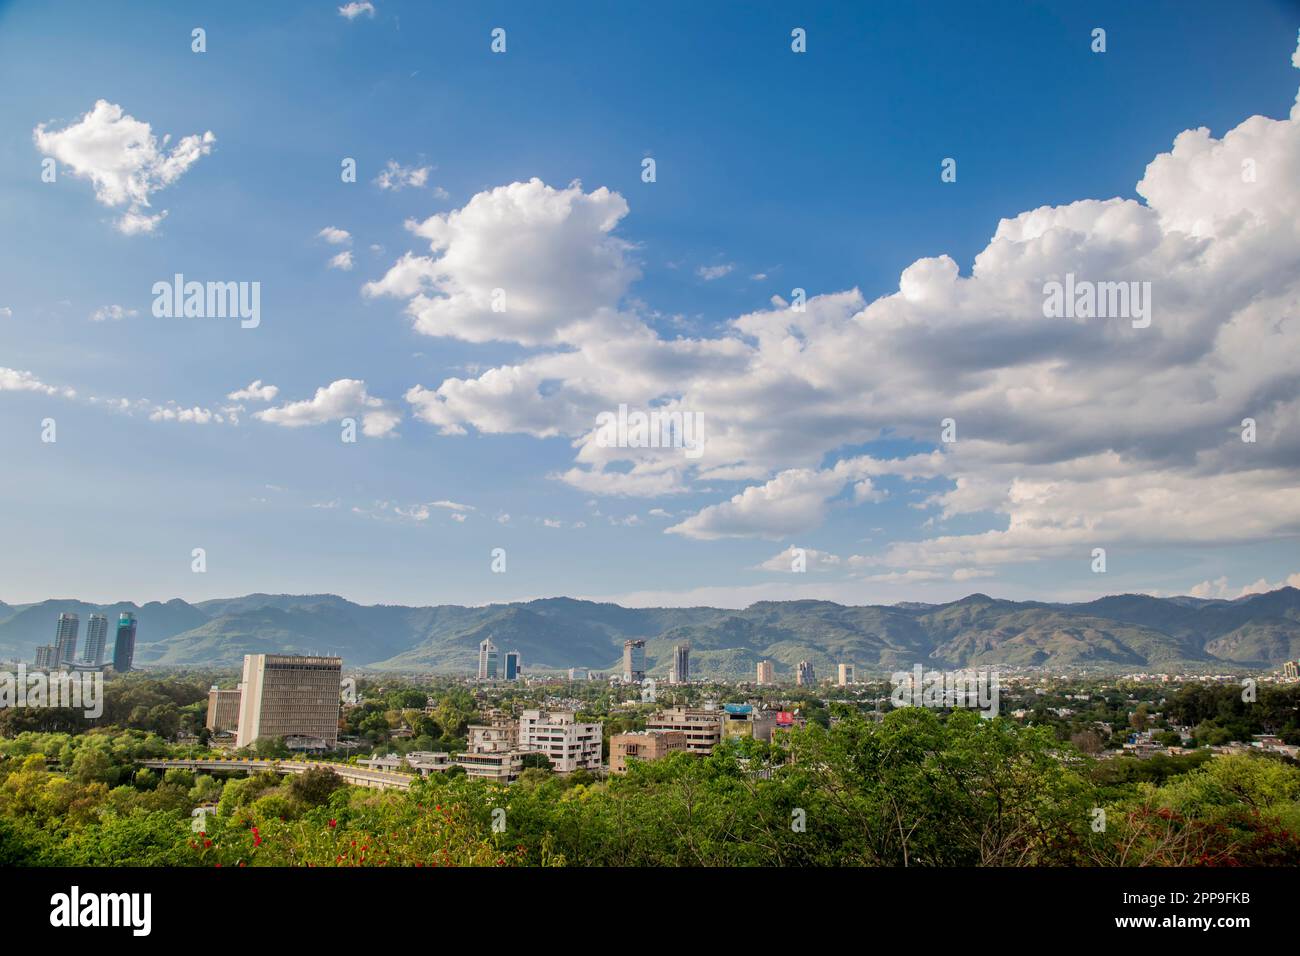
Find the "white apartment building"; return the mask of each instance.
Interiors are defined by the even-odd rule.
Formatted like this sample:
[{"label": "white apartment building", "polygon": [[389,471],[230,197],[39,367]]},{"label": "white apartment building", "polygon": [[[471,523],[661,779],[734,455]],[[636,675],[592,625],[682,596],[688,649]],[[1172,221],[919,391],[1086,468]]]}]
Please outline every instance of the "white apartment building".
[{"label": "white apartment building", "polygon": [[502,783],[511,783],[522,773],[524,752],[519,745],[519,722],[501,711],[491,711],[486,716],[486,723],[468,726],[468,749],[454,758],[454,764],[465,770],[467,776]]},{"label": "white apartment building", "polygon": [[505,751],[486,753],[473,753],[467,752],[457,755],[454,760],[455,765],[464,769],[468,777],[487,780],[505,784],[513,782],[522,773],[524,752],[520,751]]},{"label": "white apartment building", "polygon": [[468,725],[468,752],[477,754],[510,752],[519,749],[519,723],[510,716],[499,713],[489,714],[486,724]]},{"label": "white apartment building", "polygon": [[573,712],[548,712],[540,710],[525,710],[520,715],[518,746],[522,751],[545,753],[556,772],[567,773],[581,768],[598,771],[602,765],[603,729],[602,723],[577,723]]}]

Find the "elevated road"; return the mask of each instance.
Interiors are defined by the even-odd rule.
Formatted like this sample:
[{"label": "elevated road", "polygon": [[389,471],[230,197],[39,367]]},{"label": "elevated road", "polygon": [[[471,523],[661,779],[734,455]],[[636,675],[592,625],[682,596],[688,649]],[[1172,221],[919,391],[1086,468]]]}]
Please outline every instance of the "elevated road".
[{"label": "elevated road", "polygon": [[144,759],[136,761],[141,766],[162,770],[177,768],[195,771],[248,772],[267,770],[284,774],[301,774],[312,768],[330,769],[347,783],[377,789],[409,789],[416,776],[395,771],[375,770],[346,764],[323,761],[228,757],[206,757],[190,759]]}]

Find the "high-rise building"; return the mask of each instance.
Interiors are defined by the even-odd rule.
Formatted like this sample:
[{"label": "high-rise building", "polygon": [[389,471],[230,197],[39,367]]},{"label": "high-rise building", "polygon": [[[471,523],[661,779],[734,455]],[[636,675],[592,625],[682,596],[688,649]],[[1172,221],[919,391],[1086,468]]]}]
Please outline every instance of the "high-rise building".
[{"label": "high-rise building", "polygon": [[677,684],[689,683],[690,677],[690,667],[689,663],[690,651],[690,644],[679,644],[674,647],[673,654],[673,662],[670,677],[670,683]]},{"label": "high-rise building", "polygon": [[761,685],[765,685],[774,683],[774,666],[770,660],[763,660],[757,663],[756,674],[756,682]]},{"label": "high-rise building", "polygon": [[1289,679],[1300,679],[1300,662],[1294,661],[1286,661],[1283,666],[1283,677]]},{"label": "high-rise building", "polygon": [[134,615],[129,612],[121,612],[117,626],[113,658],[113,669],[118,673],[129,672],[132,668],[134,655],[137,623]]},{"label": "high-rise building", "polygon": [[674,707],[662,710],[649,716],[646,722],[646,731],[681,731],[686,735],[686,751],[707,756],[721,740],[723,727],[723,714],[718,711],[695,708]]},{"label": "high-rise building", "polygon": [[645,652],[645,640],[626,640],[624,644],[623,667],[623,681],[628,682],[638,682],[644,680],[646,675]]},{"label": "high-rise building", "polygon": [[35,665],[37,669],[49,669],[55,667],[55,658],[56,648],[52,645],[44,645],[36,648]]},{"label": "high-rise building", "polygon": [[845,687],[851,684],[855,683],[855,668],[853,664],[849,663],[838,663],[838,686]]},{"label": "high-rise building", "polygon": [[234,732],[238,730],[241,695],[241,691],[237,689],[220,689],[214,686],[210,689],[206,722],[207,729],[214,732]]},{"label": "high-rise building", "polygon": [[52,665],[56,667],[74,664],[78,639],[79,623],[78,615],[74,613],[61,613],[58,618],[54,645],[55,649],[55,659]]},{"label": "high-rise building", "polygon": [[254,654],[245,655],[236,747],[247,747],[264,738],[285,738],[291,747],[306,749],[331,749],[337,745],[342,661],[340,657]]},{"label": "high-rise building", "polygon": [[519,719],[519,748],[524,751],[542,753],[547,756],[554,771],[566,774],[580,768],[600,770],[603,753],[602,723],[577,723],[573,712],[548,712],[540,710],[524,710]]},{"label": "high-rise building", "polygon": [[798,665],[796,684],[799,686],[811,686],[815,684],[815,674],[813,666],[808,660],[801,660]]},{"label": "high-rise building", "polygon": [[495,680],[498,672],[498,649],[490,638],[486,638],[479,644],[478,679],[483,680]]},{"label": "high-rise building", "polygon": [[102,665],[107,642],[108,621],[106,616],[102,614],[92,614],[88,621],[85,646],[83,658],[84,662],[98,666]]},{"label": "high-rise building", "polygon": [[511,650],[505,656],[505,667],[504,676],[507,681],[515,681],[519,679],[520,673],[520,665],[521,657],[520,652],[516,650]]}]

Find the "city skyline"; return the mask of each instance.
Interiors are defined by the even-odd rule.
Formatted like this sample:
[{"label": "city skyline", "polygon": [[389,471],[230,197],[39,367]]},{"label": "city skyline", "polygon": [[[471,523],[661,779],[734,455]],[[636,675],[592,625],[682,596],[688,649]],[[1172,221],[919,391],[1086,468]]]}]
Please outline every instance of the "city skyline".
[{"label": "city skyline", "polygon": [[[0,103],[0,206],[25,227],[0,237],[0,439],[6,447],[0,601],[198,601],[256,592],[341,595],[360,603],[479,605],[562,595],[636,605],[744,607],[756,601],[821,598],[854,605],[949,601],[977,591],[1015,600],[1078,601],[1127,592],[1228,598],[1300,582],[1300,397],[1293,371],[1300,354],[1300,54],[1293,11],[1264,3],[1247,19],[1211,4],[1178,5],[973,11],[953,3],[922,11],[690,11],[690,25],[611,11],[595,22],[566,11],[436,9],[383,1],[353,17],[326,3],[212,11],[80,9],[56,47],[35,42],[55,14],[20,1],[0,8],[0,82],[25,94]],[[1133,283],[1133,315],[1048,315],[1052,283]],[[628,412],[674,411],[704,439],[702,449],[628,443]],[[184,281],[237,284],[230,302],[258,318],[184,318]]]}]

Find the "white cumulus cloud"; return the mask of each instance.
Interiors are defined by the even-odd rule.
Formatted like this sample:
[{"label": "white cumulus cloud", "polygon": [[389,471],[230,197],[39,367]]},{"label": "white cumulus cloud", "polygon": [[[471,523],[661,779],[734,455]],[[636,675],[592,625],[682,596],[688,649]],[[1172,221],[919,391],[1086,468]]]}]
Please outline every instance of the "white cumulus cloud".
[{"label": "white cumulus cloud", "polygon": [[256,379],[246,387],[228,393],[227,398],[236,401],[253,401],[268,402],[274,400],[279,392],[278,387],[273,385],[264,385],[261,379]]},{"label": "white cumulus cloud", "polygon": [[[568,438],[574,448],[573,466],[554,476],[587,493],[654,497],[688,491],[722,495],[666,529],[693,538],[787,538],[821,526],[834,509],[874,507],[899,480],[924,486],[916,536],[903,535],[866,559],[884,574],[945,575],[958,582],[1010,563],[1089,554],[1091,548],[1190,547],[1299,535],[1300,366],[1300,101],[1284,118],[1248,117],[1216,138],[1206,129],[1187,130],[1135,175],[1138,199],[1089,199],[1021,211],[990,225],[992,239],[967,265],[938,250],[901,270],[896,291],[869,300],[856,287],[812,295],[801,310],[783,300],[732,320],[718,336],[665,338],[627,293],[639,274],[630,242],[614,234],[629,209],[621,196],[606,190],[556,189],[534,180],[480,192],[462,208],[409,226],[430,241],[430,255],[406,254],[364,292],[401,298],[417,332],[475,342],[506,341],[531,348],[525,356],[496,367],[413,387],[405,394],[417,417],[450,436],[476,432]],[[609,448],[597,441],[596,416],[622,405],[692,410],[705,423],[706,452],[694,461],[672,448]],[[1150,325],[1135,328],[1132,316],[1054,318],[1044,315],[1045,285],[1070,275],[1087,282],[1150,283]],[[941,449],[903,458],[844,457],[843,451],[888,436]],[[954,533],[924,529],[975,514],[987,530]],[[955,420],[958,441],[940,443],[943,420]],[[1241,441],[1246,418],[1256,421],[1256,441]],[[506,309],[491,309],[497,289]]]},{"label": "white cumulus cloud", "polygon": [[339,422],[346,417],[361,418],[363,434],[370,437],[383,437],[391,434],[401,420],[401,414],[387,405],[383,400],[368,394],[364,380],[340,379],[317,389],[312,399],[289,402],[281,406],[256,412],[254,417],[266,422],[287,427],[299,427]]},{"label": "white cumulus cloud", "polygon": [[432,170],[432,166],[406,166],[394,160],[389,160],[373,182],[382,190],[398,191],[408,187],[413,188],[422,188],[426,186]]},{"label": "white cumulus cloud", "polygon": [[48,385],[38,379],[32,372],[4,367],[0,367],[0,391],[27,391],[67,398],[75,398],[77,393],[74,389]]},{"label": "white cumulus cloud", "polygon": [[360,16],[364,15],[373,18],[376,12],[375,6],[368,0],[353,0],[337,8],[339,15],[349,20],[353,20]]},{"label": "white cumulus cloud", "polygon": [[629,209],[621,196],[602,188],[586,194],[579,183],[559,191],[535,179],[476,194],[464,208],[406,224],[413,233],[428,240],[433,256],[404,255],[383,278],[362,288],[367,296],[394,296],[408,299],[406,310],[417,332],[474,342],[511,341],[527,345],[568,340],[582,335],[582,330],[613,322],[613,310],[629,285],[640,273],[628,259],[629,245],[611,233]]},{"label": "white cumulus cloud", "polygon": [[126,308],[120,305],[113,304],[98,308],[90,316],[91,321],[99,322],[111,320],[120,320],[125,318],[138,316],[138,310]]},{"label": "white cumulus cloud", "polygon": [[170,135],[163,136],[160,143],[149,124],[126,114],[121,106],[101,99],[77,121],[59,130],[50,129],[44,122],[33,130],[34,143],[42,153],[53,158],[74,176],[91,181],[98,202],[111,208],[127,207],[116,223],[118,230],[128,235],[153,231],[167,212],[149,213],[151,195],[174,183],[201,157],[211,152],[216,138],[212,131],[185,136],[169,149]]}]

